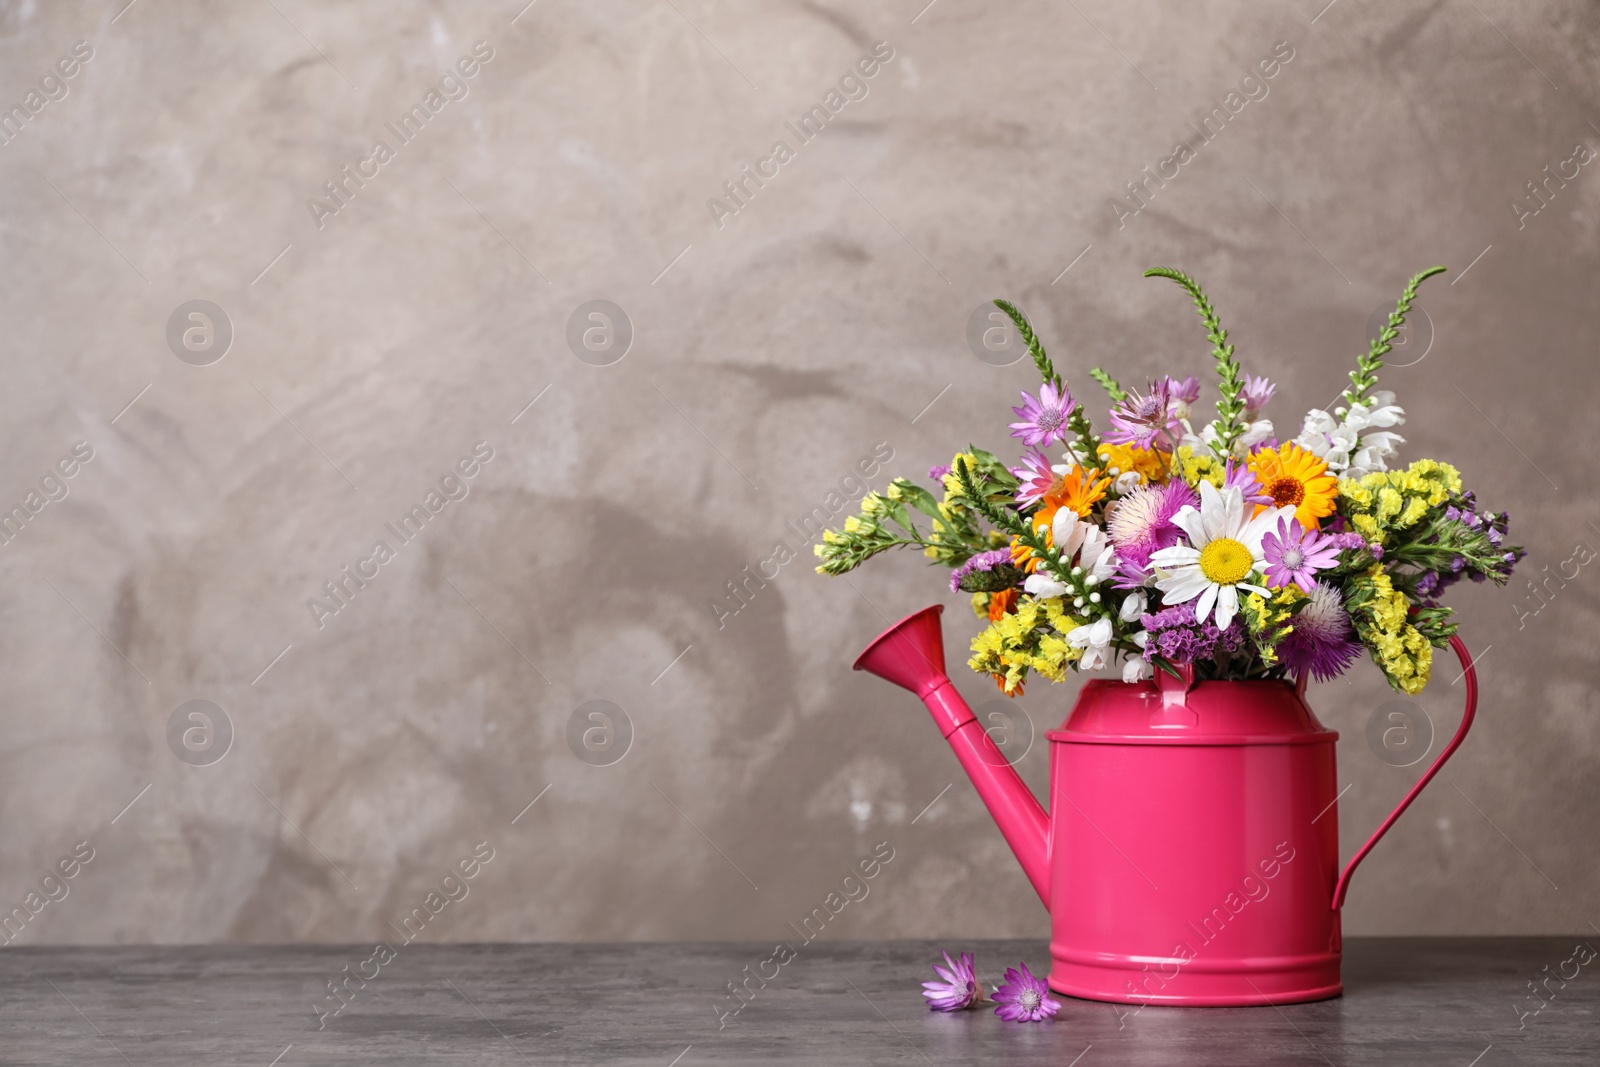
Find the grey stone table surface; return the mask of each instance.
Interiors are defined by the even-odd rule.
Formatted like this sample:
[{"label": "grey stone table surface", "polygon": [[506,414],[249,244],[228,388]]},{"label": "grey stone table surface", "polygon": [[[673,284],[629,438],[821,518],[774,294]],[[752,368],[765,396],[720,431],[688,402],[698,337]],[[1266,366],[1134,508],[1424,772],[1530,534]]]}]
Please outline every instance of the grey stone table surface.
[{"label": "grey stone table surface", "polygon": [[[926,1011],[918,991],[939,946],[926,941],[807,943],[737,1015],[728,1016],[727,984],[773,954],[766,944],[708,943],[403,945],[384,963],[368,948],[328,946],[14,947],[0,953],[0,1065],[95,1065],[516,1064],[915,1064],[1203,1065],[1386,1064],[1497,1067],[1506,1064],[1594,1064],[1600,1061],[1600,962],[1574,938],[1348,939],[1342,998],[1309,1005],[1223,1009],[1133,1008],[1065,998],[1055,1022],[1008,1024],[986,1010],[943,1015]],[[989,941],[947,946],[977,951],[980,977],[991,983],[1018,960],[1041,972],[1048,958],[1042,941]],[[345,978],[346,968],[378,977],[344,981],[345,998],[334,1000],[328,983]]]}]

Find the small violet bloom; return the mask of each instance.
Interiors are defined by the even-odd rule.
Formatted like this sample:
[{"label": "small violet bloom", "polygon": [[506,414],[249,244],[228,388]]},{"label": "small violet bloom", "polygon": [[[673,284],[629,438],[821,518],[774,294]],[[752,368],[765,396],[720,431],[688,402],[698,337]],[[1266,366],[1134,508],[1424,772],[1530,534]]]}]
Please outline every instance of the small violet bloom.
[{"label": "small violet bloom", "polygon": [[1142,395],[1134,390],[1129,390],[1124,399],[1110,414],[1111,427],[1104,436],[1105,441],[1115,444],[1130,444],[1141,448],[1154,449],[1157,436],[1171,433],[1173,400],[1171,379],[1164,379],[1151,383],[1150,392]]},{"label": "small violet bloom", "polygon": [[1054,1016],[1061,1006],[1060,1002],[1050,998],[1047,983],[1032,975],[1027,966],[1023,964],[1020,971],[1009,967],[1005,973],[1006,982],[997,988],[993,999],[997,1005],[995,1013],[1008,1021],[1017,1022],[1034,1022],[1043,1021]]},{"label": "small violet bloom", "polygon": [[1240,396],[1244,403],[1244,420],[1252,423],[1262,410],[1271,400],[1277,387],[1264,376],[1251,375],[1247,373]]},{"label": "small violet bloom", "polygon": [[927,999],[930,1010],[948,1012],[963,1010],[984,999],[984,995],[975,975],[975,962],[972,953],[962,953],[958,960],[952,960],[947,950],[943,955],[946,966],[934,964],[933,968],[942,981],[924,982],[922,995]]},{"label": "small violet bloom", "polygon": [[1253,470],[1246,465],[1236,465],[1234,459],[1230,458],[1226,462],[1223,489],[1236,488],[1240,490],[1243,503],[1269,505],[1275,504],[1273,498],[1266,494],[1259,479]]},{"label": "small violet bloom", "polygon": [[1049,460],[1043,453],[1030,449],[1021,458],[1019,467],[1011,468],[1011,472],[1020,482],[1015,496],[1019,507],[1026,508],[1037,502],[1061,481],[1059,476],[1055,473]]},{"label": "small violet bloom", "polygon": [[1268,585],[1279,588],[1293,583],[1309,594],[1315,585],[1314,576],[1318,571],[1336,566],[1339,549],[1333,538],[1323,535],[1318,529],[1304,529],[1296,519],[1279,518],[1276,533],[1268,531],[1262,538],[1263,556],[1266,564],[1264,572]]},{"label": "small violet bloom", "polygon": [[1042,448],[1065,439],[1068,433],[1067,420],[1076,403],[1068,389],[1059,389],[1051,382],[1044,382],[1037,398],[1026,392],[1022,393],[1023,406],[1011,409],[1022,421],[1010,424],[1012,436],[1020,438],[1031,448]]}]

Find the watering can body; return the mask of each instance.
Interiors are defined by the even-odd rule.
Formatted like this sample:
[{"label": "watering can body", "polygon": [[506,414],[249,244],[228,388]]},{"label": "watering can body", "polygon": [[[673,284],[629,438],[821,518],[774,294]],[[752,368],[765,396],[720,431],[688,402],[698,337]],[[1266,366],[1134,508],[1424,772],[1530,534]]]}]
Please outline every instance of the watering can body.
[{"label": "watering can body", "polygon": [[876,639],[855,664],[912,690],[926,703],[1051,914],[1051,988],[1066,995],[1112,1002],[1205,1006],[1280,1004],[1328,998],[1340,994],[1340,905],[1355,867],[1461,742],[1472,719],[1477,684],[1468,665],[1468,710],[1455,737],[1391,816],[1341,871],[1338,857],[1336,733],[1323,727],[1303,698],[1303,681],[1193,682],[1190,674],[1135,683],[1090,679],[1061,729],[1047,732],[1051,765],[1048,815],[1000,753],[946,677],[936,607],[909,617]]}]

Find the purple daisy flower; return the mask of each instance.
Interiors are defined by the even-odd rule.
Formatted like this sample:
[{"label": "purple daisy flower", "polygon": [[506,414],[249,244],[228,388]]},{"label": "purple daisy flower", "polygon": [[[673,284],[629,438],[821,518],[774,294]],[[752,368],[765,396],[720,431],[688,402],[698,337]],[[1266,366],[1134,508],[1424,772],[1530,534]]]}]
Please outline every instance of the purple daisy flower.
[{"label": "purple daisy flower", "polygon": [[1020,480],[1016,495],[1018,505],[1025,508],[1041,499],[1058,481],[1049,459],[1038,451],[1030,449],[1021,458],[1019,467],[1011,468],[1011,473]]},{"label": "purple daisy flower", "polygon": [[1246,465],[1236,465],[1233,459],[1229,458],[1225,467],[1223,489],[1236,488],[1240,490],[1243,503],[1271,505],[1276,502],[1266,494],[1255,472]]},{"label": "purple daisy flower", "polygon": [[1246,421],[1254,421],[1261,411],[1270,401],[1275,393],[1276,386],[1264,376],[1251,375],[1246,373],[1244,385],[1240,395],[1244,402],[1244,417]]},{"label": "purple daisy flower", "polygon": [[1130,389],[1122,402],[1110,412],[1112,428],[1103,437],[1108,443],[1127,444],[1153,449],[1156,436],[1170,432],[1173,402],[1170,379],[1152,382],[1149,392],[1143,395]]},{"label": "purple daisy flower", "polygon": [[1026,964],[1022,964],[1020,972],[1014,968],[1008,968],[1005,973],[1006,982],[997,988],[993,998],[997,1005],[995,1013],[1008,1021],[1017,1022],[1038,1022],[1051,1018],[1061,1007],[1060,1003],[1049,996],[1049,989],[1045,982],[1031,974]]},{"label": "purple daisy flower", "polygon": [[975,962],[972,953],[962,953],[958,960],[952,960],[947,951],[942,954],[947,967],[935,963],[932,967],[941,980],[924,982],[922,995],[927,999],[930,1010],[948,1012],[963,1010],[984,999],[983,991],[975,976]]},{"label": "purple daisy flower", "polygon": [[1324,582],[1316,582],[1311,589],[1309,602],[1291,619],[1292,631],[1276,646],[1280,661],[1293,671],[1309,671],[1318,682],[1325,682],[1341,674],[1356,658],[1363,647],[1354,640],[1349,616],[1336,589]]},{"label": "purple daisy flower", "polygon": [[1316,528],[1304,529],[1297,519],[1279,518],[1276,533],[1269,531],[1263,536],[1262,547],[1265,564],[1264,574],[1268,585],[1277,588],[1293,583],[1309,594],[1314,589],[1314,573],[1337,565],[1339,547]]},{"label": "purple daisy flower", "polygon": [[1026,392],[1022,392],[1023,406],[1011,409],[1022,421],[1010,424],[1012,436],[1021,438],[1027,446],[1034,448],[1046,447],[1067,437],[1068,431],[1067,421],[1075,403],[1070,391],[1064,388],[1058,390],[1054,383],[1044,382],[1037,398]]},{"label": "purple daisy flower", "polygon": [[1107,530],[1120,559],[1137,565],[1142,571],[1154,551],[1177,544],[1183,533],[1171,520],[1184,505],[1198,506],[1198,497],[1190,487],[1176,479],[1165,484],[1140,487],[1118,501],[1107,521]]}]

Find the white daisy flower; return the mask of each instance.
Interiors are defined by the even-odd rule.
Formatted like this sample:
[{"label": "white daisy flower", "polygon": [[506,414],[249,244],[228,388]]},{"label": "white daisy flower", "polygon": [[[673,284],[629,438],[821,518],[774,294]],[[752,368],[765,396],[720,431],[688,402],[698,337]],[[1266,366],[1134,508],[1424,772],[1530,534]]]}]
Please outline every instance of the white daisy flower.
[{"label": "white daisy flower", "polygon": [[1215,611],[1215,624],[1221,629],[1227,628],[1238,611],[1239,588],[1270,597],[1271,591],[1247,580],[1263,561],[1262,537],[1275,527],[1279,518],[1293,517],[1294,507],[1267,508],[1250,520],[1238,488],[1219,489],[1202,480],[1198,487],[1201,501],[1199,509],[1187,505],[1178,511],[1172,520],[1185,533],[1190,544],[1173,546],[1153,552],[1150,561],[1157,574],[1156,586],[1164,593],[1163,604],[1180,604],[1196,598],[1196,622],[1203,622]]}]

